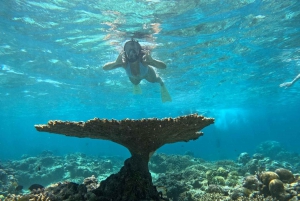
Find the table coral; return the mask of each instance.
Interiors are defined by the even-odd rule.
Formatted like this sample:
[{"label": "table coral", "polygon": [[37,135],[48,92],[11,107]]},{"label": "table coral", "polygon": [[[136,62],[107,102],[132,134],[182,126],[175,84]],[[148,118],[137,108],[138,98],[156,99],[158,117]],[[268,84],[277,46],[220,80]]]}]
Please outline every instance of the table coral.
[{"label": "table coral", "polygon": [[214,123],[214,119],[192,114],[193,115],[183,116],[176,118],[172,118],[156,119],[158,118],[135,120],[125,119],[120,121],[95,118],[86,122],[54,121],[49,121],[47,125],[34,125],[38,131],[62,134],[69,136],[84,137],[108,140],[118,143],[128,148],[132,156],[124,162],[124,164],[119,173],[112,175],[102,182],[99,188],[94,191],[97,196],[117,200],[134,200],[149,199],[160,200],[159,195],[155,187],[152,183],[152,179],[148,167],[148,163],[151,156],[157,149],[165,144],[198,139],[204,133],[198,131],[211,124]]}]

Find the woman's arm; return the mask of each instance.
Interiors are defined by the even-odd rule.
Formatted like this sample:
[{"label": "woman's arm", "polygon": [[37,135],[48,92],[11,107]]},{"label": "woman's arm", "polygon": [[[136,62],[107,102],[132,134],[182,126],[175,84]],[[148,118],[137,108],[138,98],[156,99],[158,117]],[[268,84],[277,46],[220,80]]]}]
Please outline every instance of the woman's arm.
[{"label": "woman's arm", "polygon": [[117,61],[111,62],[106,63],[103,67],[103,70],[110,70],[120,67],[124,66],[123,65],[123,61],[122,56],[123,58],[123,53],[124,52],[120,53],[117,59],[115,60]]},{"label": "woman's arm", "polygon": [[160,69],[165,69],[166,68],[166,64],[163,62],[159,60],[152,59],[152,60],[149,65],[153,66]]},{"label": "woman's arm", "polygon": [[150,65],[157,68],[161,69],[165,69],[166,68],[166,64],[163,62],[152,58],[149,52],[148,52],[144,55],[143,59],[144,63],[148,65]]},{"label": "woman's arm", "polygon": [[300,79],[300,74],[298,74],[291,82],[287,82],[280,84],[280,87],[289,87],[293,85],[296,81]]},{"label": "woman's arm", "polygon": [[294,79],[292,82],[294,83],[298,80],[300,79],[300,74],[298,74]]}]

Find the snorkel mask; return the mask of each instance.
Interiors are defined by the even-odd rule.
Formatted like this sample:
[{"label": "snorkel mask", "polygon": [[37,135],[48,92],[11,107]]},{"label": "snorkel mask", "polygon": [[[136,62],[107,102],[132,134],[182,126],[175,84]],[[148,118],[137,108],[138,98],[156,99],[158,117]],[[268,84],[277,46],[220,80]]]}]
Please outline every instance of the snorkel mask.
[{"label": "snorkel mask", "polygon": [[132,62],[133,62],[137,61],[140,55],[142,49],[140,44],[137,42],[139,41],[137,41],[132,38],[131,40],[126,42],[124,46],[125,56],[127,60],[127,61]]}]

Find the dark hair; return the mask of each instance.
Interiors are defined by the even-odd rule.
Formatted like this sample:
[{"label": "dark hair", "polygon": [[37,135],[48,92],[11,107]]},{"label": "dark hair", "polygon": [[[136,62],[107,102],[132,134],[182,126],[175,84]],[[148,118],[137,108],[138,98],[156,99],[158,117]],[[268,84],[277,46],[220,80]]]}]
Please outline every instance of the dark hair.
[{"label": "dark hair", "polygon": [[124,51],[127,51],[125,50],[126,46],[126,45],[131,44],[132,44],[132,43],[137,45],[139,48],[139,52],[143,51],[142,50],[142,48],[138,41],[133,39],[132,37],[131,40],[127,41],[124,45]]},{"label": "dark hair", "polygon": [[138,51],[139,59],[145,55],[144,49],[142,47],[136,39],[135,41],[132,37],[131,40],[127,41],[124,45],[124,50],[123,48],[124,52],[124,57],[127,63],[128,59],[126,53],[126,46],[130,44],[134,45],[132,46],[137,46],[139,50]]}]

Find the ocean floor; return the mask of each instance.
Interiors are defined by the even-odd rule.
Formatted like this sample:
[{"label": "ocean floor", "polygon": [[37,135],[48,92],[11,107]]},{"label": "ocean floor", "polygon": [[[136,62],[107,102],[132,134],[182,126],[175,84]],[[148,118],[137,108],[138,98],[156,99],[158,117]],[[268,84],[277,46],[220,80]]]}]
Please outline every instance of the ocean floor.
[{"label": "ocean floor", "polygon": [[[295,201],[300,199],[300,155],[286,151],[278,142],[272,141],[268,141],[261,144],[257,149],[257,153],[251,155],[242,152],[236,160],[206,161],[200,158],[195,158],[192,152],[187,152],[186,155],[167,155],[162,153],[154,154],[151,159],[149,165],[150,172],[152,176],[153,183],[161,194],[161,200],[180,201],[225,200],[270,200]],[[125,159],[117,156],[103,157],[92,157],[79,153],[70,154],[63,156],[56,156],[50,151],[44,151],[39,155],[34,157],[30,156],[23,156],[21,160],[2,161],[0,164],[0,200],[10,201],[11,200],[21,201],[30,200],[49,200],[53,201],[60,200],[98,200],[95,189],[99,187],[101,181],[107,178],[109,175],[117,173],[123,165]]]}]

